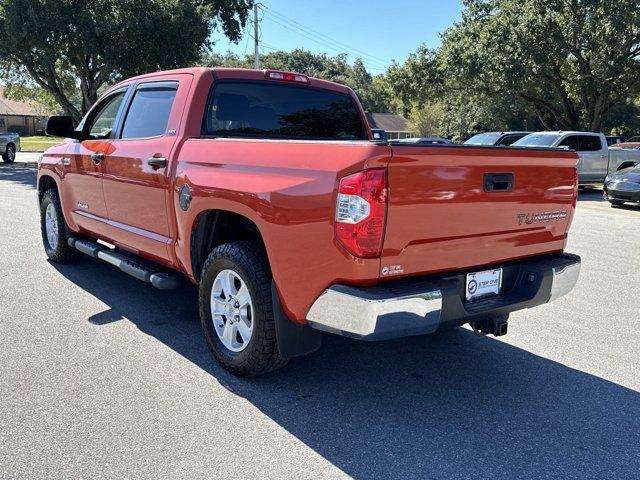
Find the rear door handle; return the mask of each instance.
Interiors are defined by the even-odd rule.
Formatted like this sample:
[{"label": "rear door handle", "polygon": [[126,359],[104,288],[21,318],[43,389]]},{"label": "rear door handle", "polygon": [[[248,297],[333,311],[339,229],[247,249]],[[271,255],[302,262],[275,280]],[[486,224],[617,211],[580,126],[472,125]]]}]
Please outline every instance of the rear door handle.
[{"label": "rear door handle", "polygon": [[99,152],[96,152],[91,155],[91,158],[96,164],[101,162],[104,160],[105,156],[104,154]]},{"label": "rear door handle", "polygon": [[164,157],[154,157],[156,156],[148,158],[147,163],[155,169],[163,168],[167,166],[167,159]]},{"label": "rear door handle", "polygon": [[484,192],[503,191],[513,191],[514,185],[514,173],[484,173]]}]

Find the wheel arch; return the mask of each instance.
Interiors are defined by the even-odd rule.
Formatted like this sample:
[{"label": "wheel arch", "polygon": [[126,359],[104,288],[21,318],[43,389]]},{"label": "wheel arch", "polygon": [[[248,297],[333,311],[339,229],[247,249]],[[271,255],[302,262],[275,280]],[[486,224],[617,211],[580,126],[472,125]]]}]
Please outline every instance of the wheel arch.
[{"label": "wheel arch", "polygon": [[43,173],[39,176],[37,185],[38,195],[38,199],[41,203],[43,195],[46,191],[52,188],[56,190],[60,195],[60,190],[58,186],[58,183],[54,176],[50,175],[46,173]]},{"label": "wheel arch", "polygon": [[263,235],[255,222],[251,219],[241,214],[232,211],[220,209],[208,209],[199,213],[195,219],[191,231],[191,236],[189,244],[192,270],[194,278],[199,279],[205,261],[211,250],[221,244],[233,241],[253,240],[258,242],[268,257]]}]

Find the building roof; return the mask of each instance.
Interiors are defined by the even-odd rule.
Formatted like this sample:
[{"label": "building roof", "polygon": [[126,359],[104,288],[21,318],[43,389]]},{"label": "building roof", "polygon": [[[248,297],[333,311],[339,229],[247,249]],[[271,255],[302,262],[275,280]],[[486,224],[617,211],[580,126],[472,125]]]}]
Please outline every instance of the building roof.
[{"label": "building roof", "polygon": [[46,106],[34,101],[20,101],[4,98],[4,88],[0,85],[0,115],[14,115],[37,116],[47,116],[52,114],[55,112],[50,112]]},{"label": "building roof", "polygon": [[382,129],[388,132],[410,132],[412,131],[408,124],[408,120],[404,117],[402,115],[386,113],[366,113],[371,128]]}]

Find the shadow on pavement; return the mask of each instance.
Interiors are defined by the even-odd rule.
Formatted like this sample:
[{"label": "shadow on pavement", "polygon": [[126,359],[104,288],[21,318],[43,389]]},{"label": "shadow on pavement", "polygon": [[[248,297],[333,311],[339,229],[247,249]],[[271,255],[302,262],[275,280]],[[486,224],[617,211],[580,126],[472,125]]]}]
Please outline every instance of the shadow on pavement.
[{"label": "shadow on pavement", "polygon": [[382,343],[362,343],[326,334],[323,349],[311,356],[292,361],[285,369],[263,377],[241,380],[232,376],[215,364],[202,337],[197,312],[197,290],[189,284],[174,292],[162,292],[126,276],[110,266],[87,259],[75,265],[55,265],[64,276],[108,305],[110,309],[87,320],[99,326],[126,318],[145,333],[157,339],[216,378],[225,387],[248,400],[278,424],[349,475],[358,478],[636,478],[640,469],[640,393],[493,339],[478,338],[466,329]]},{"label": "shadow on pavement", "polygon": [[30,187],[35,188],[37,171],[37,163],[18,163],[8,164],[0,161],[0,181],[7,181],[19,183]]}]

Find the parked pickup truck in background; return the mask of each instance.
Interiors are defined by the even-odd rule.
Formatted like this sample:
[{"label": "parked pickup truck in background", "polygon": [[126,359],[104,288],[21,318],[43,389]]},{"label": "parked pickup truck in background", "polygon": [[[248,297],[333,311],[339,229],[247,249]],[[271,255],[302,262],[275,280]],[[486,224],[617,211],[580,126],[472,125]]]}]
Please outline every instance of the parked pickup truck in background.
[{"label": "parked pickup truck in background", "polygon": [[395,144],[375,140],[356,95],[347,87],[290,72],[194,68],[145,75],[123,81],[107,91],[74,130],[70,117],[51,117],[47,133],[69,139],[45,152],[39,165],[37,182],[44,249],[52,262],[68,262],[81,252],[119,267],[123,271],[162,289],[175,288],[183,275],[199,286],[199,312],[205,338],[214,356],[225,368],[241,376],[263,373],[284,365],[289,358],[317,350],[324,331],[367,341],[422,334],[468,323],[480,334],[506,334],[508,313],[553,301],[573,289],[580,269],[580,258],[563,252],[576,203],[576,152],[553,149],[523,149],[445,145]]},{"label": "parked pickup truck in background", "polygon": [[633,166],[640,161],[640,151],[613,147],[609,147],[605,136],[601,133],[566,131],[567,132],[542,132],[529,134],[516,142],[512,146],[525,147],[541,147],[564,148],[576,151],[579,157],[578,168],[579,185],[583,186],[602,183],[609,172],[613,172]]},{"label": "parked pickup truck in background", "polygon": [[14,163],[16,156],[16,152],[20,151],[20,136],[16,133],[9,132],[7,133],[0,133],[0,155],[3,161],[7,163]]}]

